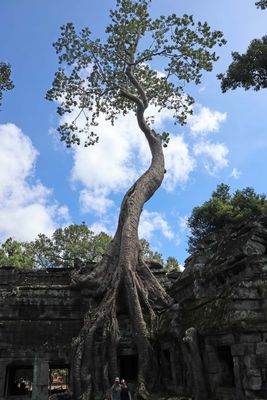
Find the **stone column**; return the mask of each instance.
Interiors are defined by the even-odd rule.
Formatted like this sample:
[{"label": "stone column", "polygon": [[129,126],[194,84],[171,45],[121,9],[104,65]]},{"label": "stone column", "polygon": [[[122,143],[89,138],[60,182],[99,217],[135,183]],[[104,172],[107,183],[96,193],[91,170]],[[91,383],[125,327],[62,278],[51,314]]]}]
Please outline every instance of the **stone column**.
[{"label": "stone column", "polygon": [[245,400],[244,393],[242,385],[242,375],[240,365],[240,358],[236,356],[233,357],[234,370],[235,382],[236,388],[236,392],[237,400]]},{"label": "stone column", "polygon": [[5,388],[5,384],[6,372],[6,368],[7,362],[2,360],[0,362],[0,400],[5,397],[5,392],[4,394]]},{"label": "stone column", "polygon": [[40,358],[35,358],[34,365],[33,379],[33,383],[32,400],[48,400],[48,392],[49,372],[49,365],[48,360],[47,360]]},{"label": "stone column", "polygon": [[208,392],[205,378],[205,374],[204,367],[201,356],[198,341],[198,336],[197,331],[193,326],[185,331],[185,335],[183,339],[184,345],[184,350],[187,364],[191,372],[192,381],[193,385],[192,390],[195,400],[208,400]]}]

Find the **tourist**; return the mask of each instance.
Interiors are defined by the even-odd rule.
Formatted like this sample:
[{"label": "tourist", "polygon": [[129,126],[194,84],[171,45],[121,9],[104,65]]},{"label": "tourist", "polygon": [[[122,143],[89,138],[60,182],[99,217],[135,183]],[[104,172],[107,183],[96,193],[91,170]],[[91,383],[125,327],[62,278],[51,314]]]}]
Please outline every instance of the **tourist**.
[{"label": "tourist", "polygon": [[121,381],[121,391],[120,400],[131,400],[131,394],[128,388],[126,381],[123,378]]},{"label": "tourist", "polygon": [[114,383],[111,388],[111,400],[120,400],[121,398],[121,393],[122,387],[121,389],[120,381],[119,377],[116,377]]}]

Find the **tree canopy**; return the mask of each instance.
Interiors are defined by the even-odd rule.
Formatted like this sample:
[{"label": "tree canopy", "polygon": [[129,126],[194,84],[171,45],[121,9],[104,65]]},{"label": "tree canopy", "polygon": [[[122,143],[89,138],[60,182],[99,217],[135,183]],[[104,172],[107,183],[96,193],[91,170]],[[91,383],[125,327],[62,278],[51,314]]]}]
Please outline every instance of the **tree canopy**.
[{"label": "tree canopy", "polygon": [[[235,89],[242,86],[246,90],[251,89],[251,88],[257,91],[267,87],[267,37],[266,35],[259,39],[252,40],[247,49],[246,53],[242,54],[238,52],[232,52],[233,61],[229,66],[225,74],[219,74],[218,77],[221,81],[221,88],[223,92],[225,92],[230,89]],[[267,7],[267,0],[262,0],[255,3],[257,8],[266,9]]]},{"label": "tree canopy", "polygon": [[255,3],[257,7],[257,8],[266,9],[267,7],[267,0],[262,0],[258,1]]},{"label": "tree canopy", "polygon": [[[188,114],[191,110],[192,98],[184,93],[184,83],[193,82],[200,84],[202,70],[211,71],[213,62],[219,59],[211,49],[217,44],[221,47],[225,42],[223,35],[220,31],[212,31],[206,22],[195,23],[192,16],[186,15],[178,18],[175,14],[166,17],[162,16],[152,20],[149,14],[149,0],[134,1],[130,0],[117,0],[116,10],[110,11],[111,23],[106,29],[107,40],[103,44],[100,39],[93,39],[91,31],[86,27],[77,33],[73,24],[69,23],[61,27],[61,36],[54,45],[59,58],[60,68],[56,73],[52,88],[47,92],[47,99],[59,101],[58,114],[62,115],[70,113],[79,109],[71,123],[65,122],[58,128],[62,141],[66,142],[67,146],[81,142],[81,134],[87,132],[87,139],[83,142],[85,146],[94,144],[98,141],[98,137],[94,130],[100,114],[104,113],[107,120],[114,121],[119,114],[126,114],[131,111],[136,111],[137,106],[146,108],[151,105],[172,110],[175,122],[184,123]],[[151,68],[151,62],[160,57],[165,64],[161,74],[156,70]],[[164,132],[161,136],[165,141],[168,135]],[[79,118],[84,123],[82,127],[77,123]]]},{"label": "tree canopy", "polygon": [[17,267],[23,269],[31,269],[35,267],[35,262],[33,254],[30,248],[27,243],[17,241],[9,237],[5,242],[1,244],[0,253],[0,267],[3,266]]},{"label": "tree canopy", "polygon": [[235,224],[250,220],[254,220],[267,215],[267,202],[265,194],[257,194],[253,188],[247,187],[242,190],[237,190],[231,195],[229,186],[223,183],[218,185],[216,190],[212,193],[211,198],[200,206],[194,208],[188,222],[188,224],[191,230],[191,235],[189,238],[189,251],[192,253],[202,248],[203,245],[211,233],[216,233],[220,231],[230,224]]},{"label": "tree canopy", "polygon": [[246,53],[242,54],[235,52],[232,53],[233,61],[229,66],[226,74],[219,74],[218,76],[221,81],[221,86],[223,93],[230,89],[235,89],[242,86],[246,90],[252,88],[256,91],[262,89],[267,88],[267,36],[264,36],[260,39],[253,39],[249,46]]},{"label": "tree canopy", "polygon": [[[0,251],[0,266],[8,266],[17,267],[23,269],[70,267],[74,267],[76,259],[83,263],[97,262],[101,259],[112,239],[109,235],[103,232],[96,234],[92,231],[83,223],[81,224],[72,224],[64,228],[59,228],[49,237],[44,234],[39,234],[35,240],[27,242],[20,241],[10,238],[1,244]],[[147,261],[158,261],[169,271],[172,265],[180,265],[174,257],[170,257],[165,261],[160,253],[152,250],[148,241],[141,238],[140,243],[142,250],[142,256]]]},{"label": "tree canopy", "polygon": [[11,79],[11,68],[9,64],[8,63],[0,62],[0,107],[1,105],[3,96],[3,92],[14,88],[14,85]]},{"label": "tree canopy", "polygon": [[91,262],[96,262],[101,258],[111,240],[110,236],[103,232],[96,234],[89,229],[85,224],[73,224],[64,228],[59,228],[49,237],[44,234],[39,234],[35,240],[28,242],[23,242],[17,241],[11,238],[7,239],[1,246],[0,251],[0,266],[13,266],[25,269],[40,268],[73,267],[75,263],[75,259],[79,259],[82,263]]}]

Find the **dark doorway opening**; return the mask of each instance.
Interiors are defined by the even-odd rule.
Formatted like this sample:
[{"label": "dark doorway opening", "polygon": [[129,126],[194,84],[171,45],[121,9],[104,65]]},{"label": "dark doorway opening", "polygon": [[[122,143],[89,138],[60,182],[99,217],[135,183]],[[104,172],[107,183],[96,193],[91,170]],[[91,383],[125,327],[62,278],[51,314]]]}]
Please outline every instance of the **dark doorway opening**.
[{"label": "dark doorway opening", "polygon": [[134,355],[121,355],[119,356],[120,376],[121,378],[126,380],[127,382],[132,381],[137,381],[138,371],[138,357],[135,353]]},{"label": "dark doorway opening", "polygon": [[162,383],[166,389],[170,388],[173,382],[172,375],[171,360],[171,356],[170,349],[166,348],[161,350],[160,359],[160,371]]},{"label": "dark doorway opening", "polygon": [[6,396],[31,396],[32,392],[33,376],[33,367],[31,366],[16,365],[12,365],[7,367],[6,374],[6,388],[5,390]]},{"label": "dark doorway opening", "polygon": [[220,346],[218,347],[217,348],[218,358],[220,363],[221,371],[221,385],[225,387],[235,387],[234,371],[233,358],[231,354],[231,350],[230,346]]},{"label": "dark doorway opening", "polygon": [[63,393],[69,390],[69,383],[70,371],[69,366],[63,365],[50,365],[49,374],[49,395]]}]

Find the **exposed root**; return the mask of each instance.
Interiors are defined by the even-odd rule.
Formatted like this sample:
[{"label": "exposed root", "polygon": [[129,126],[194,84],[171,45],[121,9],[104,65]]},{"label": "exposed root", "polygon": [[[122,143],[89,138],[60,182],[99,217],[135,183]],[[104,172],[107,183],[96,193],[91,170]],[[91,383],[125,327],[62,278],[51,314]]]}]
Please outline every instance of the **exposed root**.
[{"label": "exposed root", "polygon": [[[97,290],[91,293],[98,296],[103,293],[95,309],[89,309],[84,318],[84,324],[79,336],[73,341],[73,363],[75,391],[78,400],[89,400],[93,392],[104,394],[117,374],[118,376],[117,351],[120,339],[120,332],[117,311],[121,306],[119,302],[119,293],[123,290],[126,294],[126,305],[131,323],[132,337],[138,353],[138,388],[136,392],[136,399],[146,400],[148,396],[148,391],[153,385],[152,375],[155,377],[155,371],[151,374],[150,364],[155,368],[157,363],[150,340],[155,338],[155,333],[157,329],[157,316],[152,306],[164,307],[170,302],[168,297],[143,260],[139,256],[135,257],[140,262],[136,267],[110,264],[108,269],[106,262],[98,264],[86,277],[76,271],[73,278],[74,285],[85,286],[91,288],[95,285]],[[106,274],[102,276],[104,270]]]}]

